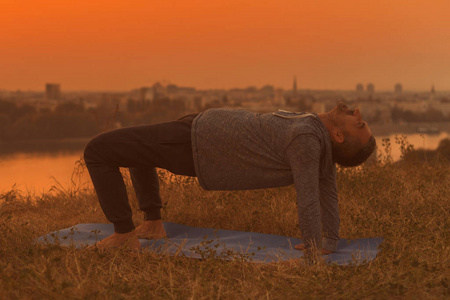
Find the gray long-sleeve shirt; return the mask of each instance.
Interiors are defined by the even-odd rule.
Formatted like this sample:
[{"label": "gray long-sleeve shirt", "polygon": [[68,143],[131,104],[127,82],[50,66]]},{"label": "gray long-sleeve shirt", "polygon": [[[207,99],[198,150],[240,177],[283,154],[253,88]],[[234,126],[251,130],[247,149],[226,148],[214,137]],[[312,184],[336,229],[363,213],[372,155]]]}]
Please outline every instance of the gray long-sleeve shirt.
[{"label": "gray long-sleeve shirt", "polygon": [[242,110],[211,109],[197,115],[192,125],[192,143],[195,168],[201,186],[207,190],[241,190],[279,187],[294,184],[297,192],[297,202],[300,231],[307,247],[314,244],[327,250],[335,251],[339,238],[339,222],[338,201],[336,187],[336,169],[332,159],[331,141],[327,129],[317,116],[310,114],[306,115],[281,111],[271,114],[254,113]]}]

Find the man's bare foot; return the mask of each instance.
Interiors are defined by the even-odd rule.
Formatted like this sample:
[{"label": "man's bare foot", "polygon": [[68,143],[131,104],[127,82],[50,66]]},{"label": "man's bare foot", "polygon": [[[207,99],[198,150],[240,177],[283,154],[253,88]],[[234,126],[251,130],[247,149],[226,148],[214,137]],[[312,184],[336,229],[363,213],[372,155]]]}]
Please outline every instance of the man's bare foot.
[{"label": "man's bare foot", "polygon": [[165,230],[161,219],[157,220],[144,221],[141,225],[136,228],[137,237],[141,239],[158,239],[165,238],[166,236],[166,232]]},{"label": "man's bare foot", "polygon": [[88,249],[111,249],[123,247],[125,249],[135,251],[139,251],[141,247],[135,231],[127,233],[116,233],[100,241],[93,245],[88,247]]}]

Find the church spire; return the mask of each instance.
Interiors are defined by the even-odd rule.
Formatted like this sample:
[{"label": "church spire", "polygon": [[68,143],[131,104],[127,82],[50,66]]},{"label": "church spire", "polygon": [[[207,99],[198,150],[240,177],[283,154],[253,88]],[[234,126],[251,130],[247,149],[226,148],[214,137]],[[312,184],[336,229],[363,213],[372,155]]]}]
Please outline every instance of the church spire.
[{"label": "church spire", "polygon": [[293,87],[293,97],[296,97],[297,95],[297,80],[296,76],[294,76]]}]

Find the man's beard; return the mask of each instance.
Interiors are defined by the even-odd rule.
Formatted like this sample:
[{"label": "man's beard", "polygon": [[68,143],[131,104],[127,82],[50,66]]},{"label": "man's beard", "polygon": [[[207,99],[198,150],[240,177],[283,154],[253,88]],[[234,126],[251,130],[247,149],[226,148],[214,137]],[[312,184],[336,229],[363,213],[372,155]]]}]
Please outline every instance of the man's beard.
[{"label": "man's beard", "polygon": [[353,109],[349,109],[347,105],[345,103],[341,102],[340,101],[337,105],[337,111],[344,114],[353,115],[353,114],[355,110],[353,107]]},{"label": "man's beard", "polygon": [[340,126],[342,122],[341,121],[341,117],[345,115],[353,115],[355,109],[349,109],[347,105],[345,103],[341,102],[339,102],[335,108],[331,111],[330,112],[330,119],[334,124],[336,126]]}]

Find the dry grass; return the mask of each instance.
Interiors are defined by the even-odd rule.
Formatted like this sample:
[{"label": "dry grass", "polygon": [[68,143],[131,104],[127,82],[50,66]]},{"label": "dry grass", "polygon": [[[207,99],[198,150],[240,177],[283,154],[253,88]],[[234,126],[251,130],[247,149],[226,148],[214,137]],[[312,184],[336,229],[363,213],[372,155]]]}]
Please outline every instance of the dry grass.
[{"label": "dry grass", "polygon": [[[308,299],[315,298],[338,299],[448,299],[450,295],[449,263],[450,257],[450,224],[449,220],[450,198],[450,165],[411,164],[403,165],[387,163],[355,170],[339,170],[338,178],[341,218],[341,236],[345,238],[385,237],[381,252],[376,260],[367,265],[356,267],[327,266],[322,264],[308,265],[299,262],[262,264],[233,261],[227,262],[213,259],[201,260],[167,256],[144,252],[138,255],[116,251],[103,253],[56,246],[38,247],[32,240],[44,234],[80,223],[106,222],[92,190],[76,185],[42,195],[22,195],[15,190],[0,196],[0,299],[160,299]],[[298,236],[295,191],[292,187],[254,191],[232,192],[207,192],[202,190],[194,180],[179,177],[169,178],[165,175],[161,185],[164,202],[163,218],[168,221],[195,226],[251,231],[292,236]],[[130,192],[137,225],[142,219],[132,192]]]}]

